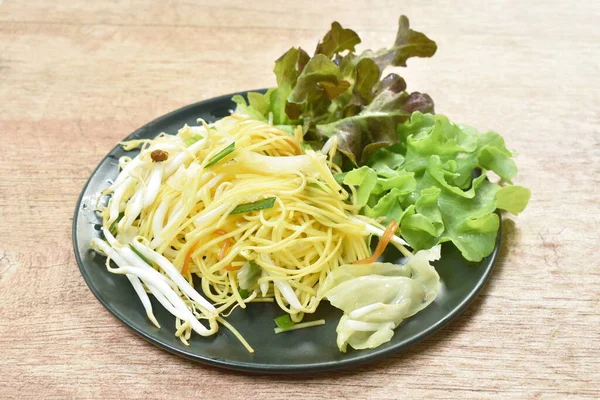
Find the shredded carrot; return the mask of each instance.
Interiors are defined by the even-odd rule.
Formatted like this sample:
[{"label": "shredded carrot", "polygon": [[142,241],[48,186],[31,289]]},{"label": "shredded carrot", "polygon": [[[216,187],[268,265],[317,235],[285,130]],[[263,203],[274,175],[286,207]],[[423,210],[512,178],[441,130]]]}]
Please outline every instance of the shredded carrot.
[{"label": "shredded carrot", "polygon": [[354,264],[370,264],[376,261],[383,253],[385,249],[394,235],[399,226],[400,225],[393,220],[391,220],[388,226],[380,238],[377,246],[373,254],[369,257],[365,259],[355,261]]},{"label": "shredded carrot", "polygon": [[230,245],[230,238],[226,238],[228,239],[225,239],[223,246],[220,251],[218,257],[219,261],[221,261],[226,255],[229,249]]},{"label": "shredded carrot", "polygon": [[184,275],[188,274],[189,270],[189,266],[193,254],[199,245],[201,243],[198,241],[192,246],[186,255],[181,273]]},{"label": "shredded carrot", "polygon": [[[220,261],[225,258],[226,255],[229,250],[229,246],[231,243],[231,238],[227,238],[223,244],[223,247],[219,253],[219,261]],[[235,267],[231,265],[227,265],[227,266],[222,268],[226,271],[232,271],[230,272],[236,271],[243,267]],[[220,235],[226,235],[224,234],[228,233],[221,229],[215,231],[215,234]]]},{"label": "shredded carrot", "polygon": [[[196,242],[190,249],[186,255],[181,273],[184,275],[189,272],[189,267],[191,260],[193,254],[199,246],[200,242]],[[230,247],[231,242],[231,238],[226,238],[223,245],[218,255],[219,261],[223,259],[226,255]],[[236,267],[228,266],[223,269],[230,271],[235,271],[240,269],[242,267]],[[223,235],[227,234],[227,232],[220,229],[215,231],[214,230],[214,234]]]},{"label": "shredded carrot", "polygon": [[[231,243],[231,239],[227,237],[224,242],[223,246],[218,255],[218,260],[221,261],[226,255],[229,249]],[[219,229],[214,232],[214,234],[223,235],[224,235],[228,232]]]}]

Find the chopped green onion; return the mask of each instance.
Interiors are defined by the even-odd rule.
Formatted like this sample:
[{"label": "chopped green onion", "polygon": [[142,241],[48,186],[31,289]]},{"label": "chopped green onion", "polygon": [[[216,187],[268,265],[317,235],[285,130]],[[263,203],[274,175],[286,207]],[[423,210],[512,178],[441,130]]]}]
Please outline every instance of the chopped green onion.
[{"label": "chopped green onion", "polygon": [[278,327],[283,329],[292,327],[295,324],[291,319],[289,314],[285,314],[278,317],[274,318],[274,321]]},{"label": "chopped green onion", "polygon": [[117,225],[124,216],[124,212],[121,212],[118,216],[116,220],[110,225],[109,230],[111,233],[111,234],[115,235],[116,233],[116,231]]},{"label": "chopped green onion", "polygon": [[273,297],[256,297],[250,302],[265,303],[272,303],[275,301]]},{"label": "chopped green onion", "polygon": [[146,263],[151,266],[153,266],[152,262],[149,260],[134,247],[130,244],[129,246],[134,253],[138,256]]},{"label": "chopped green onion", "polygon": [[214,156],[204,167],[205,168],[212,166],[223,158],[232,153],[235,149],[235,142],[233,142],[230,144]]},{"label": "chopped green onion", "polygon": [[250,203],[245,203],[241,204],[236,207],[231,211],[230,215],[234,214],[238,214],[261,210],[268,209],[273,207],[277,197],[271,197],[264,199],[260,200]]},{"label": "chopped green onion", "polygon": [[248,290],[244,289],[240,289],[239,292],[240,295],[242,299],[246,299],[249,295],[249,294]]},{"label": "chopped green onion", "polygon": [[196,134],[184,140],[185,145],[188,147],[192,145],[203,138],[203,136],[199,134]]},{"label": "chopped green onion", "polygon": [[325,320],[323,319],[322,319],[314,321],[301,323],[292,325],[293,326],[285,327],[279,327],[274,329],[275,333],[278,334],[284,332],[301,329],[317,326],[323,325],[325,324]]}]

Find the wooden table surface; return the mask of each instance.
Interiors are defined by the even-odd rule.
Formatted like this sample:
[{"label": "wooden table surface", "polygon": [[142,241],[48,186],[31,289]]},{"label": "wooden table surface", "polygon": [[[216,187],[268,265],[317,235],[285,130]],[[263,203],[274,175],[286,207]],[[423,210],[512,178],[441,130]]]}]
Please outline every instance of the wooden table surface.
[{"label": "wooden table surface", "polygon": [[[306,398],[394,399],[399,398],[600,398],[600,189],[600,34],[600,1],[583,1],[560,5],[545,1],[478,2],[319,1],[307,6],[301,1],[241,2],[149,1],[0,1],[0,399],[9,398],[169,398],[229,398],[233,399]],[[379,48],[392,42],[399,14],[407,13],[413,26],[436,40],[440,49],[434,58],[410,60],[408,69],[402,71],[411,89],[428,92],[435,99],[437,111],[485,130],[501,131],[510,147],[520,151],[518,183],[532,189],[532,201],[521,217],[503,220],[505,237],[499,262],[486,289],[459,319],[419,345],[377,363],[346,371],[305,376],[251,376],[200,365],[175,357],[143,341],[106,311],[87,288],[74,260],[71,238],[72,215],[78,195],[95,166],[117,141],[148,121],[184,105],[221,94],[273,85],[272,61],[294,44],[312,50],[333,19],[360,32],[364,48]]]}]

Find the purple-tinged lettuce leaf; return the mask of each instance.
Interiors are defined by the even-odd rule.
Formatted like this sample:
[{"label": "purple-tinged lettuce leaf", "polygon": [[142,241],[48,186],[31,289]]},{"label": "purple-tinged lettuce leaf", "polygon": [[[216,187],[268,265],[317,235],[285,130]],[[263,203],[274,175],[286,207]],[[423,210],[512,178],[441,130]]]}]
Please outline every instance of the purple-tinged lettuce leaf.
[{"label": "purple-tinged lettuce leaf", "polygon": [[330,100],[333,100],[339,97],[343,93],[347,91],[350,86],[350,82],[343,80],[339,80],[338,82],[334,82],[322,81],[317,83],[317,86],[321,88],[325,92],[325,96]]},{"label": "purple-tinged lettuce leaf", "polygon": [[276,78],[278,87],[283,87],[291,91],[296,84],[298,78],[311,58],[309,56],[303,49],[299,48],[291,48],[278,59],[275,62],[274,71]]},{"label": "purple-tinged lettuce leaf", "polygon": [[360,38],[353,30],[344,28],[336,21],[331,24],[331,28],[317,46],[314,54],[323,54],[329,58],[332,58],[333,56],[346,50],[351,52],[355,52],[355,46],[361,42]]},{"label": "purple-tinged lettuce leaf", "polygon": [[274,71],[277,82],[277,88],[271,88],[264,94],[253,92],[248,93],[248,104],[242,96],[235,96],[231,99],[237,104],[236,112],[247,115],[255,119],[265,121],[269,120],[269,114],[272,114],[272,120],[275,125],[294,125],[296,121],[288,117],[285,111],[288,96],[292,93],[298,79],[310,58],[306,52],[300,48],[291,48],[278,59],[275,62]]},{"label": "purple-tinged lettuce leaf", "polygon": [[322,54],[318,54],[309,60],[302,72],[298,77],[294,88],[288,97],[285,109],[288,117],[293,120],[299,119],[304,114],[316,114],[326,111],[330,103],[325,91],[320,85],[327,81],[337,87],[342,79],[341,72],[338,66],[326,56]]},{"label": "purple-tinged lettuce leaf", "polygon": [[355,70],[355,79],[353,89],[353,93],[359,96],[364,102],[364,104],[368,104],[374,99],[374,87],[379,81],[381,71],[374,61],[368,58],[363,58],[357,64]]},{"label": "purple-tinged lettuce leaf", "polygon": [[386,76],[380,80],[375,88],[375,95],[376,95],[386,90],[389,90],[395,93],[398,93],[406,90],[407,86],[406,81],[400,76],[394,73],[391,73]]},{"label": "purple-tinged lettuce leaf", "polygon": [[399,20],[399,27],[395,41],[392,47],[383,49],[376,52],[368,50],[362,53],[359,57],[363,58],[367,57],[372,59],[379,66],[381,70],[389,66],[400,66],[405,67],[407,59],[413,57],[432,57],[435,53],[437,49],[436,43],[430,39],[425,34],[410,29],[408,17],[402,15]]},{"label": "purple-tinged lettuce leaf", "polygon": [[316,126],[317,136],[329,138],[336,135],[338,139],[338,149],[353,163],[357,165],[366,163],[371,153],[380,148],[388,146],[398,141],[396,130],[397,125],[407,120],[414,111],[433,112],[433,102],[429,96],[419,93],[409,94],[405,92],[395,93],[388,91],[383,91],[365,109],[358,114],[329,124]]},{"label": "purple-tinged lettuce leaf", "polygon": [[[258,119],[270,121],[279,126],[300,125],[304,127],[305,139],[314,149],[319,149],[330,136],[338,135],[341,154],[346,155],[352,165],[364,164],[373,151],[397,142],[395,131],[397,125],[405,121],[413,111],[433,112],[433,102],[428,95],[416,92],[411,94],[405,92],[406,82],[397,74],[390,74],[380,81],[384,67],[392,65],[404,66],[409,57],[430,57],[435,51],[435,44],[424,35],[409,28],[408,19],[402,15],[399,21],[399,28],[393,47],[376,52],[366,51],[359,55],[355,54],[355,47],[361,40],[353,30],[344,28],[336,21],[318,45],[312,58],[300,48],[291,48],[275,62],[274,72],[277,80],[277,87],[264,94],[249,94],[248,104],[239,98],[234,99],[238,105],[237,111]],[[498,156],[492,149],[483,155],[490,163],[499,162]]]},{"label": "purple-tinged lettuce leaf", "polygon": [[289,116],[286,111],[287,100],[296,85],[298,79],[308,63],[310,58],[306,52],[300,48],[291,48],[275,62],[274,72],[277,80],[277,88],[270,93],[264,94],[269,96],[269,101],[271,105],[271,111],[273,114],[273,123],[278,125],[289,124],[296,119]]}]

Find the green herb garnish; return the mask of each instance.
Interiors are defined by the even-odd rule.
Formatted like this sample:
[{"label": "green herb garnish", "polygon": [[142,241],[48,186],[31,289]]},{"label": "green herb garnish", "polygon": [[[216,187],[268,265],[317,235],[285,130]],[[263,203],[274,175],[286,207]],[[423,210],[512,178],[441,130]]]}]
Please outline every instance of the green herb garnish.
[{"label": "green herb garnish", "polygon": [[244,289],[240,289],[239,292],[240,295],[242,299],[246,299],[249,295],[249,294],[248,290]]},{"label": "green herb garnish", "polygon": [[114,236],[116,233],[116,231],[117,225],[124,216],[124,214],[122,211],[118,216],[116,220],[110,225],[109,230]]},{"label": "green herb garnish", "polygon": [[274,317],[274,321],[278,327],[283,329],[288,328],[294,325],[296,323],[291,320],[291,319],[289,314],[285,314],[275,318]]},{"label": "green herb garnish", "polygon": [[230,215],[262,210],[272,208],[276,200],[276,196],[260,200],[254,202],[241,204],[234,208]]},{"label": "green herb garnish", "polygon": [[153,266],[152,262],[149,260],[136,249],[131,245],[129,245],[129,246],[133,252],[137,255],[146,263],[151,266]]},{"label": "green herb garnish", "polygon": [[230,144],[213,157],[205,166],[204,168],[207,168],[213,165],[228,155],[232,153],[235,149],[235,142],[233,142]]}]

